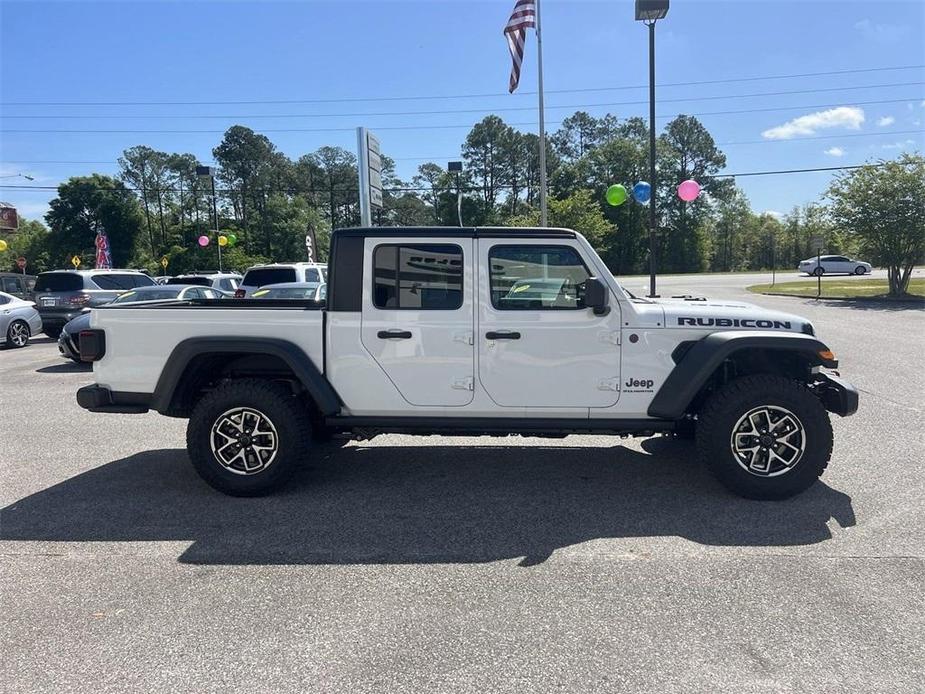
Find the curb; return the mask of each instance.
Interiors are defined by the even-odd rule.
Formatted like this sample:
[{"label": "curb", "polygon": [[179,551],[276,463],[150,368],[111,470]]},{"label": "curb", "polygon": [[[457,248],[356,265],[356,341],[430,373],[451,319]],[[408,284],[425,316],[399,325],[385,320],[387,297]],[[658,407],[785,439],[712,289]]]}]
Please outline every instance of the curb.
[{"label": "curb", "polygon": [[895,298],[883,296],[841,297],[818,297],[814,295],[806,294],[797,294],[777,292],[755,292],[747,290],[754,294],[769,296],[776,296],[792,298],[796,298],[811,299],[819,301],[830,301],[849,302],[853,303],[860,302],[871,302],[925,305],[925,297],[913,298]]}]

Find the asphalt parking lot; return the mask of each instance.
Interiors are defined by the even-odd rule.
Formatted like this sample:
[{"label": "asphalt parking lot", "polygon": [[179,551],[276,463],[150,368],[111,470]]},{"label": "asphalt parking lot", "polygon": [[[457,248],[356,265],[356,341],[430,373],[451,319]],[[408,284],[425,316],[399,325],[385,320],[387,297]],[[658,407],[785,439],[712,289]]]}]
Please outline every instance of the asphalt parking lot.
[{"label": "asphalt parking lot", "polygon": [[729,495],[694,461],[690,445],[663,438],[622,441],[603,437],[463,439],[390,436],[320,451],[285,492],[264,499],[232,499],[214,492],[195,476],[185,457],[183,421],[148,415],[93,415],[78,408],[73,394],[92,374],[59,358],[52,340],[38,339],[26,349],[0,351],[0,688],[5,691],[476,692],[790,692],[920,692],[925,676],[925,439],[923,428],[925,310],[900,304],[850,304],[748,295],[740,288],[763,277],[664,278],[663,290],[742,299],[807,316],[842,361],[842,374],[861,388],[860,411],[850,419],[834,418],[835,452],[824,480],[799,497],[783,502],[750,502]]}]

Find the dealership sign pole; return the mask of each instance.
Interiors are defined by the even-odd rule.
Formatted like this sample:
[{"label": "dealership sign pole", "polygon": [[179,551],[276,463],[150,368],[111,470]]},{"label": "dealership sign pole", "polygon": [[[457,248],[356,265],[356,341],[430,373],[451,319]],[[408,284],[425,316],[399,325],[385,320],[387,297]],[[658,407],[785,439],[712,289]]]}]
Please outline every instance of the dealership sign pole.
[{"label": "dealership sign pole", "polygon": [[372,209],[382,210],[383,202],[381,175],[382,168],[379,139],[364,127],[358,127],[357,133],[358,175],[359,180],[360,222],[361,226],[366,227],[372,226]]}]

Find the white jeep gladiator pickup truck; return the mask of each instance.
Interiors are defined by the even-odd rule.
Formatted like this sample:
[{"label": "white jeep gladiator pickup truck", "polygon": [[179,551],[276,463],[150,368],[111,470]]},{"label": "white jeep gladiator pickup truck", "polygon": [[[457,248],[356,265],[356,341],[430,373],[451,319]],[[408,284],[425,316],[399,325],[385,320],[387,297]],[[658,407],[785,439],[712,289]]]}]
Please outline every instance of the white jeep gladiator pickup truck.
[{"label": "white jeep gladiator pickup truck", "polygon": [[203,300],[146,306],[104,307],[94,311],[90,329],[80,334],[81,358],[94,363],[95,383],[79,389],[77,403],[94,412],[142,413],[152,409],[166,416],[188,418],[187,445],[194,468],[212,486],[231,495],[263,494],[284,482],[321,441],[337,438],[368,438],[384,432],[423,434],[560,436],[583,433],[648,436],[660,433],[695,439],[699,456],[727,488],[751,498],[784,498],[808,488],[823,472],[831,456],[833,436],[827,411],[846,417],[857,411],[857,390],[830,371],[839,364],[806,319],[742,303],[636,298],[623,289],[582,235],[563,229],[450,228],[348,228],[332,234],[327,301]]}]

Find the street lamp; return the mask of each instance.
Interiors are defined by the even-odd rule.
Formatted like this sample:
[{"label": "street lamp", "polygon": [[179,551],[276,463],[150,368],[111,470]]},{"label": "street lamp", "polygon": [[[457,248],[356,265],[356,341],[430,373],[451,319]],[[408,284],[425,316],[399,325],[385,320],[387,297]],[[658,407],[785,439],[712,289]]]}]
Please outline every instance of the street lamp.
[{"label": "street lamp", "polygon": [[642,21],[648,26],[649,38],[649,175],[651,188],[650,203],[650,233],[649,237],[650,297],[656,297],[656,234],[657,224],[656,201],[656,151],[655,120],[655,27],[656,21],[666,17],[669,7],[669,0],[635,0],[635,21]]},{"label": "street lamp", "polygon": [[34,181],[34,177],[25,174],[19,173],[14,174],[9,174],[0,176],[0,178],[10,178],[21,177],[27,179],[25,180]]}]

